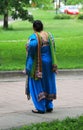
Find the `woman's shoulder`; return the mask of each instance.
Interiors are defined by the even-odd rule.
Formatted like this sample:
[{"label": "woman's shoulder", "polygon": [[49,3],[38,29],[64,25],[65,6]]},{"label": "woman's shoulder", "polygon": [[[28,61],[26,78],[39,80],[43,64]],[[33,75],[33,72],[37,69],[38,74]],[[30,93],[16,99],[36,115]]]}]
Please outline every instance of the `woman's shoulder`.
[{"label": "woman's shoulder", "polygon": [[35,33],[33,33],[29,38],[29,46],[37,46],[37,39]]},{"label": "woman's shoulder", "polygon": [[35,33],[34,33],[30,35],[29,38],[30,39],[36,39],[36,37]]}]

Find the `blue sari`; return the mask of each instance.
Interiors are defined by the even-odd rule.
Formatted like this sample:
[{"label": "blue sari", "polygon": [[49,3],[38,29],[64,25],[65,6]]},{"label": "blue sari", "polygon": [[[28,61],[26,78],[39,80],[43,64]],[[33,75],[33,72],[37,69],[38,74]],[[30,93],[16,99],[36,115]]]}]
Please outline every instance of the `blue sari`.
[{"label": "blue sari", "polygon": [[[34,61],[34,56],[37,50],[38,42],[37,38],[35,34],[32,34],[29,39],[28,50],[28,55],[26,61],[26,68],[28,76],[28,81],[27,88],[29,89],[25,89],[31,91],[30,92],[30,94],[32,98],[34,105],[36,109],[44,112],[48,109],[53,108],[53,99],[56,99],[56,73],[52,71],[52,59],[50,47],[49,45],[45,46],[42,46],[41,48],[41,52],[42,68],[42,78],[36,80],[30,76],[30,74]],[[28,95],[28,91],[26,92]]]}]

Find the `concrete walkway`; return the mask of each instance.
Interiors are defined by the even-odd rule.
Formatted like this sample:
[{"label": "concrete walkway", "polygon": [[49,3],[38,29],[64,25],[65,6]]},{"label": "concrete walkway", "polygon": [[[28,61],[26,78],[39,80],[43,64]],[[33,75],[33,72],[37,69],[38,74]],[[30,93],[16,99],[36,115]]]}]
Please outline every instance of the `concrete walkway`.
[{"label": "concrete walkway", "polygon": [[57,100],[54,101],[54,109],[53,113],[39,114],[35,114],[30,111],[34,108],[31,100],[28,101],[25,94],[25,76],[23,76],[19,77],[19,76],[12,77],[6,78],[8,77],[0,77],[0,130],[3,129],[8,129],[12,127],[18,127],[22,125],[34,123],[47,121],[51,121],[57,119],[63,119],[66,117],[74,117],[79,116],[83,114],[83,75],[81,74],[75,75],[71,74],[67,75],[63,74],[65,75],[60,74],[62,75],[57,75]]}]

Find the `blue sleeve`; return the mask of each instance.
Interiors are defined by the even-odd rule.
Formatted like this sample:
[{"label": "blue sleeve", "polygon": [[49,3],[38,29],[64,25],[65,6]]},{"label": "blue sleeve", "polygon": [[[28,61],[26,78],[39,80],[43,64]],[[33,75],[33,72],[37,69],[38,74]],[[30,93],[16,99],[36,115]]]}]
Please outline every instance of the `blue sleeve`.
[{"label": "blue sleeve", "polygon": [[28,39],[30,39],[28,47],[28,54],[26,60],[26,74],[28,74],[29,75],[31,71],[34,60],[34,57],[37,51],[37,40],[35,36],[32,36]]}]

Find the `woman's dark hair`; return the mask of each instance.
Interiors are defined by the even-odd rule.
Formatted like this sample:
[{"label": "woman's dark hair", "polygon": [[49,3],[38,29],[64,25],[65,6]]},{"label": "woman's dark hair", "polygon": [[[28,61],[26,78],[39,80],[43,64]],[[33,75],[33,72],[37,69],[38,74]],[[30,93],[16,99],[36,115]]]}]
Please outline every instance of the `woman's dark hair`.
[{"label": "woman's dark hair", "polygon": [[33,29],[38,32],[42,31],[43,29],[43,23],[39,20],[35,20],[33,23]]}]

